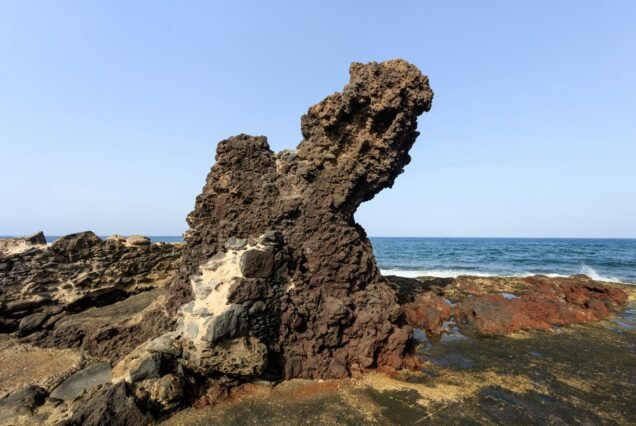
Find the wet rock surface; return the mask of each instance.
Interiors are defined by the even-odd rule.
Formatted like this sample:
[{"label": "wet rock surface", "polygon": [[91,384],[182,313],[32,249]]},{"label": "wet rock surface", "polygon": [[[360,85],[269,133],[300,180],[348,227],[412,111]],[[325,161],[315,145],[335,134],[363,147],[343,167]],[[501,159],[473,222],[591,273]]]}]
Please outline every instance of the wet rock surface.
[{"label": "wet rock surface", "polygon": [[404,305],[405,316],[409,324],[424,329],[428,334],[439,335],[457,326],[465,333],[486,336],[508,335],[523,330],[546,330],[555,327],[599,321],[622,309],[628,301],[628,293],[623,286],[595,281],[584,275],[554,278],[538,275],[529,277],[495,277],[489,278],[462,276],[455,279],[411,279],[396,277],[388,277],[403,295],[411,293],[411,297],[405,297],[409,302]]},{"label": "wet rock surface", "polygon": [[636,396],[636,310],[634,292],[627,308],[609,320],[547,331],[531,331],[520,337],[473,338],[429,340],[422,333],[416,352],[423,362],[420,370],[386,374],[378,373],[365,375],[355,379],[323,382],[296,380],[286,381],[272,387],[255,384],[235,389],[226,401],[215,406],[181,411],[165,421],[165,425],[214,425],[218,424],[273,425],[316,424],[338,425],[375,424],[379,425],[430,424],[631,424],[636,415],[633,401]]},{"label": "wet rock surface", "polygon": [[[148,424],[160,418],[174,424],[366,424],[586,422],[591,423],[624,422],[634,416],[626,401],[633,400],[634,332],[627,320],[609,343],[597,330],[608,324],[581,326],[568,334],[555,327],[610,319],[634,298],[633,290],[581,276],[567,277],[410,279],[380,276],[367,235],[352,217],[359,205],[391,185],[410,160],[408,153],[417,136],[417,117],[431,107],[432,95],[427,78],[404,60],[352,65],[348,86],[308,110],[301,120],[303,140],[297,149],[273,153],[264,136],[239,135],[218,143],[215,163],[188,219],[187,245],[153,244],[147,237],[113,235],[104,241],[91,232],[68,235],[47,247],[37,235],[0,244],[0,331],[15,333],[0,342],[0,360],[23,370],[17,376],[2,370],[0,404],[10,424]],[[601,410],[591,404],[602,396],[590,387],[599,377],[605,392],[621,392]],[[587,341],[586,361],[569,353]],[[616,369],[601,364],[611,348]],[[524,364],[510,371],[501,369],[517,357]],[[201,409],[202,417],[190,410],[169,417],[186,406]],[[557,384],[562,382],[578,390],[573,393]]]}]

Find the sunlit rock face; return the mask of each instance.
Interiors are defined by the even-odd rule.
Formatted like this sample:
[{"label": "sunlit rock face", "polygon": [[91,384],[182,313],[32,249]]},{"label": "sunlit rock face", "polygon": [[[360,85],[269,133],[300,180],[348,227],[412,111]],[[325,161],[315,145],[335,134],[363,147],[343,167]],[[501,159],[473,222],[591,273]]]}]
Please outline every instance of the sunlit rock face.
[{"label": "sunlit rock face", "polygon": [[84,338],[78,330],[58,334],[53,324],[62,317],[91,307],[108,305],[125,298],[149,290],[168,286],[175,276],[181,261],[183,244],[152,243],[147,237],[139,236],[123,237],[115,235],[103,240],[92,232],[86,231],[65,236],[48,245],[42,232],[29,237],[0,240],[0,331],[17,331],[24,336],[33,334],[34,343],[55,347],[74,346]]},{"label": "sunlit rock face", "polygon": [[[169,311],[179,317],[178,329],[193,346],[192,358],[202,350],[232,339],[251,339],[242,343],[259,352],[261,344],[268,347],[268,366],[285,377],[327,378],[348,376],[353,370],[384,365],[400,367],[410,330],[403,324],[401,311],[393,291],[377,268],[370,243],[363,229],[354,222],[353,215],[359,205],[393,183],[410,159],[408,152],[417,137],[417,117],[430,108],[433,95],[426,77],[414,66],[400,59],[381,63],[351,64],[349,82],[342,92],[332,94],[309,110],[301,119],[303,140],[296,149],[273,153],[264,136],[239,135],[220,142],[217,148],[216,161],[188,219],[187,246],[182,271],[172,286],[168,304]],[[260,323],[252,319],[251,309],[261,315]]]}]

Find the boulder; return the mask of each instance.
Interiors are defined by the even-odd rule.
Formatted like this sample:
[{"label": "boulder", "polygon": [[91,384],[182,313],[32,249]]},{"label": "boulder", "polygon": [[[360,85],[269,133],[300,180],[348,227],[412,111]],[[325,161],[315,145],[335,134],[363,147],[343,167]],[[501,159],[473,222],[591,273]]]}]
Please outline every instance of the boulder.
[{"label": "boulder", "polygon": [[203,324],[203,329],[202,338],[210,343],[215,343],[220,340],[239,336],[246,333],[247,329],[247,315],[243,306],[235,304],[218,316],[211,316],[206,319]]},{"label": "boulder", "polygon": [[184,348],[184,357],[187,366],[193,370],[205,375],[215,373],[223,373],[232,375],[251,376],[258,376],[262,374],[267,364],[267,348],[257,337],[240,337],[240,338],[225,340],[213,345],[191,345]]},{"label": "boulder", "polygon": [[75,261],[89,257],[91,255],[93,248],[98,247],[102,242],[101,238],[100,238],[91,231],[86,231],[65,236],[55,241],[51,246],[51,250],[63,256],[70,261]]},{"label": "boulder", "polygon": [[181,403],[184,397],[183,380],[179,377],[173,374],[168,374],[154,381],[149,388],[149,399],[154,406],[157,407],[160,412],[168,412],[178,407]]},{"label": "boulder", "polygon": [[127,237],[125,241],[127,245],[138,246],[147,246],[151,244],[151,240],[148,237],[140,235],[134,235]]},{"label": "boulder", "polygon": [[274,265],[274,255],[269,251],[257,249],[252,249],[244,252],[240,259],[240,266],[243,276],[247,278],[267,278],[272,274]]},{"label": "boulder", "polygon": [[165,334],[149,341],[147,343],[145,346],[145,350],[152,353],[157,353],[166,355],[174,357],[178,357],[181,355],[182,349],[181,347],[175,339],[174,333],[172,334]]},{"label": "boulder", "polygon": [[245,247],[247,243],[247,239],[242,238],[238,238],[234,236],[233,236],[228,239],[224,245],[225,249],[232,250],[239,250]]},{"label": "boulder", "polygon": [[131,383],[147,379],[157,378],[160,377],[160,373],[162,362],[162,354],[158,352],[153,352],[148,350],[149,343],[145,343],[135,349],[115,365],[111,373],[111,379],[114,384],[123,381]]},{"label": "boulder", "polygon": [[449,320],[451,316],[451,307],[444,299],[431,292],[417,294],[413,302],[404,305],[404,311],[408,324],[424,329],[428,334],[438,335],[444,332],[444,322]]},{"label": "boulder", "polygon": [[23,318],[20,321],[18,328],[19,333],[23,335],[29,334],[37,329],[49,316],[48,312],[39,312]]},{"label": "boulder", "polygon": [[113,426],[148,425],[153,424],[152,417],[147,413],[142,411],[129,391],[125,383],[121,382],[116,384],[107,384],[98,386],[83,394],[78,398],[73,401],[71,408],[72,415],[66,425],[99,426]]}]

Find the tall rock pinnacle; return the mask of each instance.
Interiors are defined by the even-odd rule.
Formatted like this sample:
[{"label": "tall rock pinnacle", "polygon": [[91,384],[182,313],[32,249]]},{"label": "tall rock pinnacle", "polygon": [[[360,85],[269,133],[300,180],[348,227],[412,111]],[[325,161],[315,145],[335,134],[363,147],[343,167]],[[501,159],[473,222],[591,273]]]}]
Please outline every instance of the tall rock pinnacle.
[{"label": "tall rock pinnacle", "polygon": [[303,139],[295,151],[271,152],[265,136],[236,135],[218,144],[215,164],[207,177],[205,186],[188,218],[187,247],[182,271],[171,287],[168,308],[174,313],[180,311],[180,330],[191,343],[192,363],[210,364],[203,353],[220,342],[242,340],[241,347],[254,348],[258,359],[267,347],[267,362],[285,377],[325,378],[346,377],[354,370],[386,365],[400,368],[410,329],[403,324],[401,309],[392,290],[377,268],[371,245],[364,231],[354,220],[353,215],[360,204],[373,198],[379,191],[392,185],[410,159],[408,153],[417,137],[417,117],[430,108],[433,95],[426,77],[414,66],[403,60],[392,60],[388,62],[350,65],[350,81],[342,92],[333,94],[310,108],[301,120]]}]

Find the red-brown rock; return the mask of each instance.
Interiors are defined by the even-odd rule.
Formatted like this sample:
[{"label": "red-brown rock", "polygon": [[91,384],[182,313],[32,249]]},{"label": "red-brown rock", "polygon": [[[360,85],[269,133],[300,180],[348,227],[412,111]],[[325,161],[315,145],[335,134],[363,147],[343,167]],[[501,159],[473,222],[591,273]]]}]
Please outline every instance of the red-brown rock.
[{"label": "red-brown rock", "polygon": [[[330,378],[349,376],[352,365],[364,368],[385,365],[400,367],[410,329],[401,322],[401,310],[394,291],[380,274],[375,262],[371,245],[362,228],[354,222],[353,215],[360,204],[371,199],[381,190],[391,186],[410,159],[408,152],[417,137],[417,117],[430,108],[433,95],[426,78],[417,68],[403,60],[394,60],[381,63],[351,64],[349,83],[342,92],[333,94],[312,108],[300,119],[303,139],[296,151],[271,152],[265,136],[239,135],[220,142],[217,147],[216,162],[207,178],[203,192],[197,197],[195,209],[188,217],[190,228],[186,235],[187,248],[182,272],[173,285],[167,307],[172,314],[193,298],[190,279],[214,255],[227,250],[239,239],[252,240],[269,231],[279,231],[289,257],[286,263],[289,278],[270,315],[278,316],[280,328],[278,361],[283,377]],[[254,276],[266,277],[266,272]]]},{"label": "red-brown rock", "polygon": [[451,307],[444,299],[431,292],[416,295],[414,301],[403,306],[404,311],[407,323],[413,326],[421,328],[430,334],[439,335],[444,331],[443,323],[451,318]]}]

